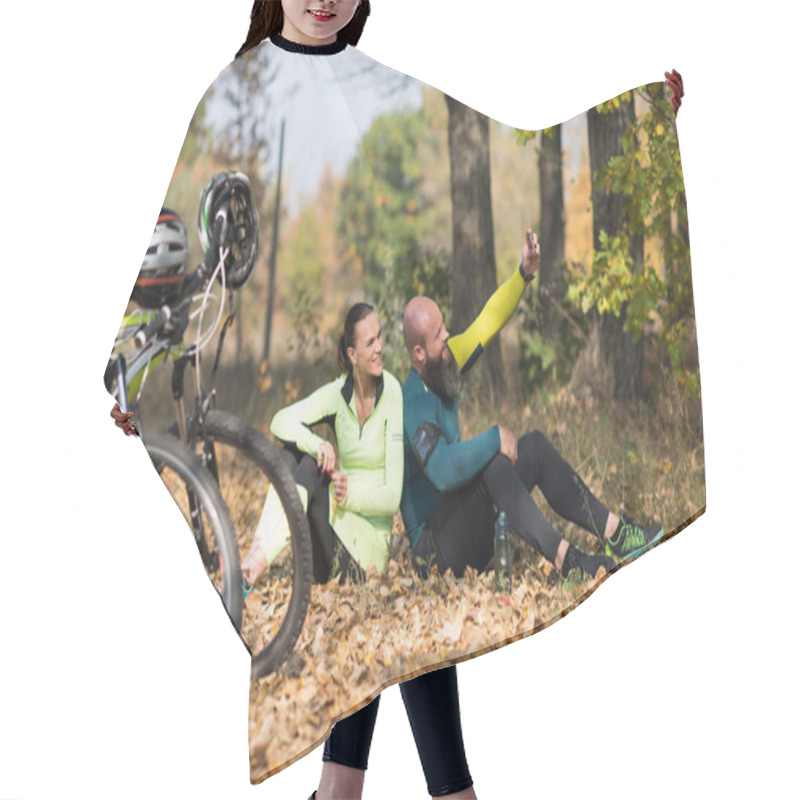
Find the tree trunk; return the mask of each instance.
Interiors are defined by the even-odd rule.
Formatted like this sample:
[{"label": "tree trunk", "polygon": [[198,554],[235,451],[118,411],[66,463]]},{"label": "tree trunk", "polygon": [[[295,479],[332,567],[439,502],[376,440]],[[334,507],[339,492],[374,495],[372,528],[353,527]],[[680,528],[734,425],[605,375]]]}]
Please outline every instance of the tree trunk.
[{"label": "tree trunk", "polygon": [[[592,181],[593,237],[595,249],[599,249],[600,230],[605,230],[611,237],[626,229],[623,210],[624,196],[618,193],[606,193],[603,184],[603,173],[610,158],[622,154],[622,142],[625,131],[636,122],[633,98],[620,102],[620,107],[604,114],[593,108],[588,113],[588,125],[590,164]],[[592,312],[592,335],[598,339],[600,351],[599,363],[612,371],[610,384],[615,398],[621,400],[635,399],[641,387],[643,360],[643,342],[634,343],[629,334],[623,333],[626,311],[625,307],[618,318],[609,313],[602,317],[596,311]],[[643,235],[630,236],[632,259],[639,269],[643,264]],[[597,381],[597,386],[606,385],[606,381]]]},{"label": "tree trunk", "polygon": [[542,132],[538,159],[541,206],[541,214],[539,235],[541,255],[539,269],[538,297],[539,305],[539,325],[545,339],[550,339],[554,332],[555,326],[550,301],[557,269],[562,268],[565,260],[565,219],[562,160],[561,127],[559,123],[548,132]]},{"label": "tree trunk", "polygon": [[[453,316],[451,331],[460,333],[472,322],[497,286],[492,213],[489,138],[489,119],[448,96],[447,103],[449,112],[448,131],[451,174],[451,188],[453,229],[452,304]],[[500,341],[497,336],[485,351],[481,368],[481,382],[490,403],[503,396],[505,388]]]}]

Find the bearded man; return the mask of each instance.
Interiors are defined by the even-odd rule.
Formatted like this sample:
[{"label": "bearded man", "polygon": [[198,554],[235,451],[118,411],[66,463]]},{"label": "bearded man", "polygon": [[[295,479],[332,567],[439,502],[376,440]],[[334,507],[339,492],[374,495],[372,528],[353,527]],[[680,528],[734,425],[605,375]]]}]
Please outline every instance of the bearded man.
[{"label": "bearded man", "polygon": [[[458,396],[461,378],[472,367],[489,342],[509,320],[538,267],[540,254],[536,235],[527,230],[520,267],[495,291],[473,323],[461,334],[450,336],[437,303],[421,295],[410,300],[404,314],[404,339],[412,366],[403,387],[405,467],[401,511],[415,562],[423,573],[435,562],[442,573],[449,567],[460,577],[468,565],[484,571],[493,555],[495,517],[501,510],[506,513],[512,531],[549,560],[562,578],[594,577],[602,567],[609,573],[619,560],[634,559],[663,538],[663,525],[640,526],[610,511],[598,501],[580,477],[539,430],[518,438],[501,423],[466,441],[460,439]],[[596,535],[606,554],[586,554],[562,537],[546,519],[531,497],[534,486],[539,486],[551,507],[561,516]]]}]

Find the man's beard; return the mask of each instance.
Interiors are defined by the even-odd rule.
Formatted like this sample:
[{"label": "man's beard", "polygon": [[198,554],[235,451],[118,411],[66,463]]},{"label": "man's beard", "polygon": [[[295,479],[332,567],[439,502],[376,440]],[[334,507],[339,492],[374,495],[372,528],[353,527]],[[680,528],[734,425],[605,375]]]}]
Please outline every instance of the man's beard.
[{"label": "man's beard", "polygon": [[442,399],[448,401],[456,397],[460,386],[460,376],[458,367],[452,355],[445,357],[446,348],[445,346],[437,359],[428,356],[420,372],[422,378],[426,385]]}]

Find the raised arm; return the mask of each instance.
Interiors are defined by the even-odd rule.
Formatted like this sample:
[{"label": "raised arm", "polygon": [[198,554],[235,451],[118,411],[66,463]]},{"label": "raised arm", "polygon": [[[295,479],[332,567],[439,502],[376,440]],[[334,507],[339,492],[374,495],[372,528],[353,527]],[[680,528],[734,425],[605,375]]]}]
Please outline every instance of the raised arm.
[{"label": "raised arm", "polygon": [[526,236],[526,240],[523,250],[523,260],[518,269],[502,284],[495,291],[486,303],[476,319],[463,333],[452,336],[448,339],[448,345],[462,374],[466,373],[474,364],[489,343],[509,320],[517,307],[527,284],[534,277],[539,261],[539,249],[535,235],[528,230]]}]

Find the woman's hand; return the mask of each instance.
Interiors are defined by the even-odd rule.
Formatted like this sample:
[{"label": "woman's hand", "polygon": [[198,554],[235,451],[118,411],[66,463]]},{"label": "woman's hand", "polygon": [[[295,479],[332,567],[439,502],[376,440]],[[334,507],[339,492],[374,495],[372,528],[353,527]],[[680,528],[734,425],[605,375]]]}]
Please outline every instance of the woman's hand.
[{"label": "woman's hand", "polygon": [[667,86],[672,90],[672,94],[670,101],[676,116],[684,93],[682,77],[674,68],[671,73],[665,72]]},{"label": "woman's hand", "polygon": [[135,422],[133,418],[133,411],[123,412],[118,404],[115,404],[110,413],[116,424],[119,428],[123,430],[126,435],[139,435],[135,427]]},{"label": "woman's hand", "polygon": [[347,475],[340,472],[335,472],[331,474],[331,479],[334,486],[334,493],[337,503],[343,502],[347,493]]},{"label": "woman's hand", "polygon": [[331,475],[335,469],[336,455],[333,446],[328,442],[323,442],[318,446],[317,457],[317,464],[319,469],[326,474]]}]

